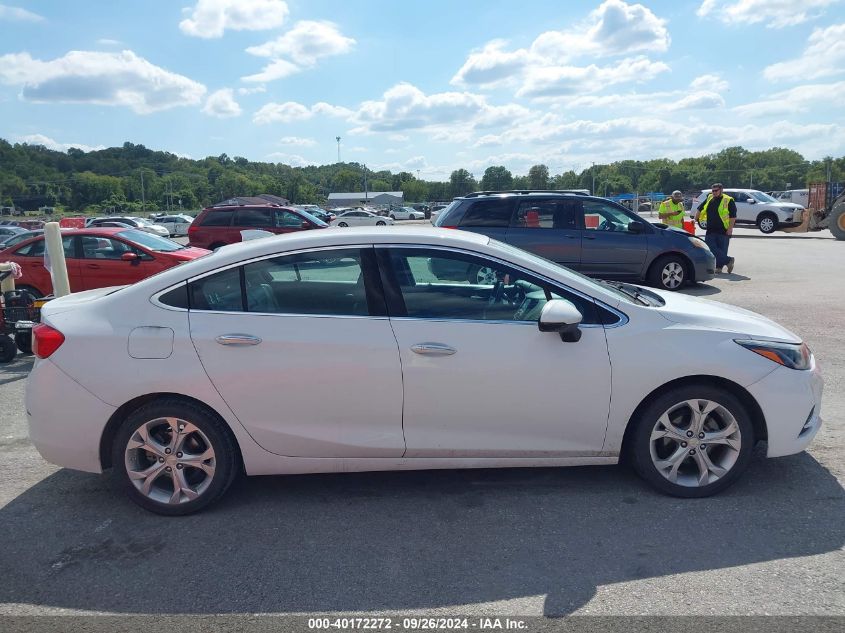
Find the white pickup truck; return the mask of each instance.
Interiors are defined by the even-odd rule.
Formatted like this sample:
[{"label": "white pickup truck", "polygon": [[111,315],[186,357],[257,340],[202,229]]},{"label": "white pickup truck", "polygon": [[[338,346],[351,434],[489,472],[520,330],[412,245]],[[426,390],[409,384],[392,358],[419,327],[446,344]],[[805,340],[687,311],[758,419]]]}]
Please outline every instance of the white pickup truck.
[{"label": "white pickup truck", "polygon": [[[769,234],[781,228],[796,226],[802,223],[804,207],[799,204],[780,201],[763,192],[751,189],[727,189],[723,192],[735,200],[737,211],[736,225],[750,224],[756,225],[762,233]],[[707,197],[710,193],[710,189],[705,189],[694,201],[690,212],[694,216],[699,206]],[[706,228],[706,223],[700,223],[701,228]]]}]

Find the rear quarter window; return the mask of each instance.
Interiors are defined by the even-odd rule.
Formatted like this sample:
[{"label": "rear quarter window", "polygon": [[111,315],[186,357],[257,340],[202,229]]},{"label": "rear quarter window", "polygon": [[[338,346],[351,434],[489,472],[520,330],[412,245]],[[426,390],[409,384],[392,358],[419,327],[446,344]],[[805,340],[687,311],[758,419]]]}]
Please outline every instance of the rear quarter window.
[{"label": "rear quarter window", "polygon": [[511,218],[514,201],[509,198],[493,198],[495,199],[478,200],[474,202],[466,211],[460,223],[460,227],[496,227],[505,228],[509,226]]},{"label": "rear quarter window", "polygon": [[232,215],[232,211],[209,211],[202,219],[201,226],[229,226],[231,223]]}]

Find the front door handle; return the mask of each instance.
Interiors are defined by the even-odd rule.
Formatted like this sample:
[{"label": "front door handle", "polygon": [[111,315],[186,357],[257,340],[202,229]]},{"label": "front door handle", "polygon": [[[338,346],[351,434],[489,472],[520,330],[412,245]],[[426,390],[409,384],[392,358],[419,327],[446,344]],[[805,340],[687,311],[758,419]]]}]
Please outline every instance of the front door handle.
[{"label": "front door handle", "polygon": [[92,269],[100,269],[101,267],[100,265],[96,264],[86,264],[87,268]]},{"label": "front door handle", "polygon": [[222,345],[229,346],[251,346],[258,345],[263,340],[260,338],[255,336],[242,334],[227,334],[216,337],[216,342]]},{"label": "front door handle", "polygon": [[585,235],[584,234],[583,239],[594,240],[596,239],[596,236],[592,235]]},{"label": "front door handle", "polygon": [[450,346],[444,344],[428,342],[412,345],[410,349],[415,353],[428,356],[446,356],[455,354],[457,350]]}]

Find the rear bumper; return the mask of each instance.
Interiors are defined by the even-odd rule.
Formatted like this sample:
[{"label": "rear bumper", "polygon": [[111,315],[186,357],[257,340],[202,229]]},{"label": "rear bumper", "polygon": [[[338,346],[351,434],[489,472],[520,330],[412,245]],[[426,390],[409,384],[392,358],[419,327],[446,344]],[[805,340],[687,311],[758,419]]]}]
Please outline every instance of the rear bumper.
[{"label": "rear bumper", "polygon": [[767,457],[778,457],[800,452],[806,448],[814,438],[822,424],[822,420],[820,416],[823,381],[818,367],[814,365],[813,370],[798,371],[780,367],[764,378],[750,386],[748,390],[761,407],[765,418],[768,436]]},{"label": "rear bumper", "polygon": [[27,381],[25,401],[30,439],[44,459],[57,465],[78,470],[97,473],[102,472],[99,450],[100,441],[104,428],[116,408],[105,403],[74,381],[48,359],[36,361]]}]

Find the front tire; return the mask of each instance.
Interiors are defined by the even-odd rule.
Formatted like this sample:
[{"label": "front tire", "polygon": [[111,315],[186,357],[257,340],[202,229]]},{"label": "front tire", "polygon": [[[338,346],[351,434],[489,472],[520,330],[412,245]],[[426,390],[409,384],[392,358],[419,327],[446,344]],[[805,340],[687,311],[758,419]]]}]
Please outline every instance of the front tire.
[{"label": "front tire", "polygon": [[777,216],[775,214],[766,212],[760,215],[757,220],[757,226],[760,231],[765,234],[771,234],[777,230],[779,223]]},{"label": "front tire", "polygon": [[667,255],[660,258],[654,263],[649,271],[648,281],[653,285],[663,290],[674,291],[680,290],[689,278],[687,262],[682,257],[675,255]]},{"label": "front tire", "polygon": [[132,501],[147,510],[167,516],[184,515],[199,511],[218,500],[229,487],[239,470],[239,453],[234,439],[225,423],[199,406],[177,399],[162,399],[144,405],[129,415],[117,431],[112,448],[112,461],[117,481]]},{"label": "front tire", "polygon": [[683,386],[672,390],[654,399],[637,419],[626,447],[632,464],[637,473],[657,490],[673,496],[690,498],[710,496],[723,490],[735,482],[748,465],[755,440],[752,423],[744,406],[732,393],[721,388],[702,383]]},{"label": "front tire", "polygon": [[383,221],[377,221],[376,224],[376,226],[384,226],[387,224]]},{"label": "front tire", "polygon": [[338,225],[340,227],[348,227],[348,224],[345,222],[339,222]]}]

